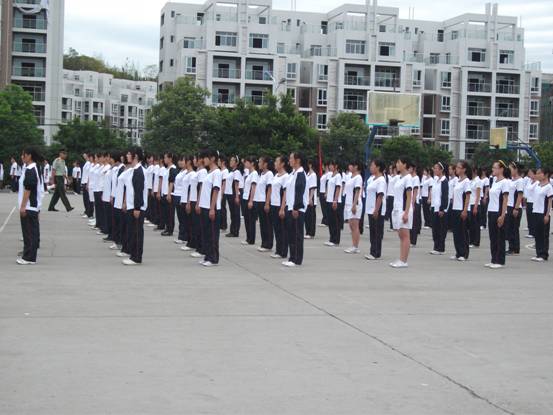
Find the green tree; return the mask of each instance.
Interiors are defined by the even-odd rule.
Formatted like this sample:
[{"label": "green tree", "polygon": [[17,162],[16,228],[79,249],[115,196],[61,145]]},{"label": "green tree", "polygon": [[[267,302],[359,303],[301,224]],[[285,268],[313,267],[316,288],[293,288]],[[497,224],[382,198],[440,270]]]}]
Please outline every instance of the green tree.
[{"label": "green tree", "polygon": [[68,160],[71,162],[75,160],[80,160],[84,151],[100,151],[123,150],[130,144],[129,140],[123,134],[116,130],[111,130],[107,124],[102,125],[92,121],[82,121],[78,118],[75,118],[66,124],[62,124],[54,137],[54,142],[50,148],[49,158],[54,158],[60,148],[64,148],[68,153]]},{"label": "green tree", "polygon": [[365,144],[370,133],[370,129],[360,118],[356,113],[338,113],[337,117],[330,121],[328,133],[323,135],[321,139],[321,146],[324,157],[327,160],[333,159],[342,164],[357,160],[364,160],[365,148]]},{"label": "green tree", "polygon": [[25,146],[33,146],[42,148],[44,144],[42,132],[37,127],[36,119],[33,113],[32,97],[19,86],[15,85],[8,85],[4,90],[0,91],[0,159],[5,163],[13,156],[18,157]]},{"label": "green tree", "polygon": [[490,148],[489,143],[482,143],[475,149],[471,162],[474,166],[486,168],[490,169],[494,162],[498,160],[502,160],[507,163],[517,159],[517,154],[513,151],[500,149]]},{"label": "green tree", "polygon": [[188,77],[178,79],[174,85],[166,86],[158,97],[158,102],[151,110],[146,121],[146,133],[143,141],[143,145],[147,152],[161,153],[168,151],[180,154],[196,151],[201,147],[208,116],[213,114],[206,105],[206,99],[209,95],[208,91],[195,85],[194,80]]},{"label": "green tree", "polygon": [[437,161],[449,163],[451,159],[451,153],[445,151],[434,145],[423,144],[415,138],[408,136],[399,136],[385,140],[382,146],[380,156],[388,165],[393,163],[401,156],[408,156],[418,166],[429,167]]},{"label": "green tree", "polygon": [[545,141],[535,146],[535,150],[542,163],[542,166],[550,168],[553,168],[553,141]]}]

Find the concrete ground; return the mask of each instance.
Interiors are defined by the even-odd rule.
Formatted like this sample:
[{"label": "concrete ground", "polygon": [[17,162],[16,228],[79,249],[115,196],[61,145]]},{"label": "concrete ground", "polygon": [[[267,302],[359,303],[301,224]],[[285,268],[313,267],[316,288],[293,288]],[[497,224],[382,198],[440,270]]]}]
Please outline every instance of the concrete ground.
[{"label": "concrete ground", "polygon": [[[305,266],[295,269],[284,269],[279,262],[239,244],[239,240],[221,239],[222,262],[218,268],[202,268],[173,244],[147,228],[144,265],[125,269],[80,217],[82,204],[76,197],[70,198],[77,208],[72,214],[43,212],[41,219],[42,245],[38,266],[22,267],[15,265],[20,233],[17,211],[7,220],[15,202],[14,194],[0,194],[0,415],[47,414],[57,415],[95,414],[318,414],[422,414],[545,414],[553,414],[553,266],[529,262],[532,252],[524,248],[521,257],[508,258],[508,267],[495,272],[481,266],[490,259],[486,236],[482,248],[472,250],[468,263],[451,262],[447,256],[433,257],[427,255],[431,243],[429,231],[423,231],[418,248],[412,250],[409,270],[393,270],[386,265],[397,256],[397,241],[394,233],[386,233],[383,261],[370,263],[361,256],[347,256],[342,249],[349,246],[349,232],[344,230],[341,249],[323,247],[328,230],[318,227],[316,240],[306,241]],[[365,252],[369,243],[364,235],[361,246]]]}]

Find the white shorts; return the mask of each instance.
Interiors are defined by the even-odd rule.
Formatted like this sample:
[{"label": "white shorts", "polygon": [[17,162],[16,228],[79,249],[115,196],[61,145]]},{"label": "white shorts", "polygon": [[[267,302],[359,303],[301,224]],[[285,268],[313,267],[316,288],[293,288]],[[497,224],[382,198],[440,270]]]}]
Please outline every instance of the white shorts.
[{"label": "white shorts", "polygon": [[362,209],[363,205],[358,203],[357,208],[355,215],[354,213],[353,215],[352,209],[353,205],[345,205],[344,212],[344,220],[357,219],[361,219],[362,213]]},{"label": "white shorts", "polygon": [[403,215],[404,211],[393,211],[392,214],[392,222],[393,228],[394,230],[405,229],[412,229],[413,223],[413,211],[411,208],[409,211],[408,219],[407,223],[403,223]]}]

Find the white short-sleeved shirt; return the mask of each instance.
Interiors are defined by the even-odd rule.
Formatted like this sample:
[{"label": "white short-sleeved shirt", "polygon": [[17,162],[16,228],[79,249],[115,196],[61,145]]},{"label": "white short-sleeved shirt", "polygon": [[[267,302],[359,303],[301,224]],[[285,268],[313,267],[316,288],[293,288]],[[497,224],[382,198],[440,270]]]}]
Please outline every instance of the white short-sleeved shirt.
[{"label": "white short-sleeved shirt", "polygon": [[538,184],[534,192],[534,197],[535,197],[532,209],[532,212],[535,213],[544,214],[545,212],[547,200],[548,198],[553,197],[553,187],[549,182],[545,185]]},{"label": "white short-sleeved shirt", "polygon": [[431,191],[431,206],[435,212],[438,212],[441,206],[442,188],[442,184],[446,179],[445,175],[440,177],[436,176],[433,180]]},{"label": "white short-sleeved shirt", "polygon": [[[301,167],[289,174],[289,179],[286,186],[287,189],[286,194],[286,202],[287,210],[290,211],[294,210],[295,196],[296,189],[295,188],[297,177],[302,174],[306,175],[304,169]],[[308,204],[308,196],[309,192],[306,184],[303,196],[303,207],[298,211],[305,212]],[[304,178],[307,184],[307,177]],[[339,177],[339,175],[336,176]]]},{"label": "white short-sleeved shirt", "polygon": [[254,198],[253,200],[256,202],[266,202],[266,196],[267,186],[271,185],[272,180],[274,175],[272,171],[268,171],[260,175],[255,191]]},{"label": "white short-sleeved shirt", "polygon": [[413,175],[415,176],[411,176],[411,182],[413,190],[418,188],[416,199],[411,202],[414,203],[420,204],[421,200],[421,181],[419,176],[417,175]]},{"label": "white short-sleeved shirt", "polygon": [[528,203],[533,203],[535,198],[535,193],[536,187],[540,184],[535,180],[531,180],[527,185],[525,189],[525,196]]},{"label": "white short-sleeved shirt", "polygon": [[282,199],[282,193],[285,188],[288,181],[289,177],[288,173],[285,173],[279,176],[278,174],[273,176],[271,184],[271,206],[281,207]]},{"label": "white short-sleeved shirt", "polygon": [[106,164],[102,172],[102,182],[103,180],[102,189],[102,201],[108,203],[106,202],[110,202],[111,198],[112,171],[113,169],[111,165],[107,164]]},{"label": "white short-sleeved shirt", "polygon": [[335,194],[337,191],[336,189],[339,185],[340,189],[338,191],[337,200],[338,203],[341,203],[342,199],[341,200],[342,186],[342,178],[341,174],[337,173],[330,177],[327,182],[327,186],[326,201],[330,203],[334,202]]},{"label": "white short-sleeved shirt", "polygon": [[197,202],[198,198],[198,172],[196,171],[191,171],[189,175],[189,201],[192,202]]},{"label": "white short-sleeved shirt", "polygon": [[424,175],[422,179],[421,193],[421,197],[428,197],[429,195],[429,188],[432,184],[433,178],[429,176],[425,175]]},{"label": "white short-sleeved shirt", "polygon": [[462,180],[458,179],[453,189],[453,204],[452,209],[458,211],[463,211],[464,207],[465,198],[467,193],[471,194],[471,181],[466,177]]},{"label": "white short-sleeved shirt", "polygon": [[[363,185],[363,180],[360,174],[355,175],[357,176],[352,176],[346,183],[345,188],[346,192],[345,205],[348,206],[353,206],[355,192],[358,188],[361,192]],[[362,203],[362,196],[360,193],[357,206],[360,206]]]},{"label": "white short-sleeved shirt", "polygon": [[508,203],[508,207],[514,207],[519,194],[523,193],[524,189],[524,179],[519,177],[520,178],[518,178],[514,180],[510,180],[509,192]]},{"label": "white short-sleeved shirt", "polygon": [[159,180],[161,167],[159,165],[155,165],[153,169],[152,177],[153,183],[153,191],[154,193],[158,193],[159,191]]},{"label": "white short-sleeved shirt", "polygon": [[473,207],[476,203],[476,195],[479,188],[480,190],[480,198],[481,196],[483,191],[483,187],[481,179],[478,177],[474,177],[471,181],[471,191],[469,203]]},{"label": "white short-sleeved shirt", "polygon": [[505,178],[501,180],[494,179],[489,191],[489,197],[488,212],[498,213],[502,207],[502,196],[509,193],[509,180]]},{"label": "white short-sleeved shirt", "polygon": [[120,170],[123,167],[120,163],[119,165],[115,165],[112,167],[111,178],[111,197],[115,199],[117,184],[118,174]]},{"label": "white short-sleeved shirt", "polygon": [[180,171],[179,172],[175,178],[174,188],[173,193],[173,195],[178,197],[182,197],[184,190],[184,178],[188,172],[188,171],[184,169]]},{"label": "white short-sleeved shirt", "polygon": [[327,172],[321,176],[319,188],[319,192],[323,194],[326,194],[327,186],[328,179],[332,176],[332,173],[331,172]]},{"label": "white short-sleeved shirt", "polygon": [[407,196],[408,192],[412,191],[412,177],[407,174],[403,176],[397,175],[397,179],[395,181],[393,190],[394,198],[393,211],[402,211],[406,210]]},{"label": "white short-sleeved shirt", "polygon": [[259,176],[257,172],[258,171],[254,171],[248,174],[244,182],[244,186],[243,197],[244,200],[249,200],[250,196],[251,187],[253,183],[257,184],[259,180]]},{"label": "white short-sleeved shirt", "polygon": [[239,169],[238,171],[238,169],[234,171],[234,175],[233,180],[238,182],[239,186],[239,189],[244,189],[244,183],[245,185],[244,176]]},{"label": "white short-sleeved shirt", "polygon": [[132,175],[134,171],[134,168],[129,167],[121,173],[117,179],[115,192],[114,203],[114,207],[117,209],[122,209],[124,194],[125,185],[127,180],[127,176]]},{"label": "white short-sleeved shirt", "polygon": [[208,173],[203,181],[201,191],[199,204],[200,208],[207,209],[211,209],[211,203],[212,193],[213,189],[218,188],[219,190],[216,205],[216,209],[219,210],[221,209],[221,199],[222,173],[220,169],[216,168]]},{"label": "white short-sleeved shirt", "polygon": [[[81,177],[81,168],[77,166],[72,168],[72,177],[75,179],[77,179]],[[46,170],[45,168],[45,172],[46,174]],[[49,172],[48,175],[49,177]]]},{"label": "white short-sleeved shirt", "polygon": [[164,168],[163,172],[162,181],[162,185],[161,194],[166,196],[169,192],[169,181],[172,169],[176,169],[176,166],[172,165],[168,168]]},{"label": "white short-sleeved shirt", "polygon": [[452,200],[453,198],[453,192],[454,188],[458,181],[459,180],[457,176],[453,176],[455,177],[449,177],[448,188],[449,199]]},{"label": "white short-sleeved shirt", "polygon": [[490,181],[489,177],[486,177],[485,175],[485,177],[481,179],[482,187],[483,191],[481,193],[481,198],[482,200],[485,196],[485,189],[488,188],[489,188],[490,182]]},{"label": "white short-sleeved shirt", "polygon": [[224,194],[227,195],[232,195],[233,193],[234,179],[234,172],[227,169],[226,169],[222,171],[223,175],[223,179],[225,180],[225,185]]},{"label": "white short-sleeved shirt", "polygon": [[314,206],[317,206],[317,174],[313,172],[309,172],[311,173],[307,173],[307,181],[306,186],[309,192],[311,189],[315,189],[315,191],[313,195],[313,200],[308,201],[311,203],[312,202]]},{"label": "white short-sleeved shirt", "polygon": [[147,189],[150,190],[153,188],[153,181],[154,169],[154,165],[147,165],[149,166],[145,169],[146,173]]},{"label": "white short-sleeved shirt", "polygon": [[375,179],[375,176],[371,176],[367,181],[366,192],[366,210],[367,214],[372,215],[374,212],[376,206],[376,202],[378,195],[382,195],[382,202],[380,212],[381,215],[385,214],[386,210],[386,199],[387,185],[385,177],[381,176]]},{"label": "white short-sleeved shirt", "polygon": [[[161,179],[161,185],[160,189],[158,186],[158,191],[159,191],[161,195],[166,195],[167,193],[168,186],[166,186],[166,179],[168,183],[168,170],[165,166],[161,166],[158,172],[158,175],[156,181],[160,182],[159,181],[160,177]],[[164,186],[165,188],[165,193],[164,190]]]},{"label": "white short-sleeved shirt", "polygon": [[198,184],[203,184],[203,183],[206,179],[207,178],[208,172],[206,168],[201,168],[198,172]]}]

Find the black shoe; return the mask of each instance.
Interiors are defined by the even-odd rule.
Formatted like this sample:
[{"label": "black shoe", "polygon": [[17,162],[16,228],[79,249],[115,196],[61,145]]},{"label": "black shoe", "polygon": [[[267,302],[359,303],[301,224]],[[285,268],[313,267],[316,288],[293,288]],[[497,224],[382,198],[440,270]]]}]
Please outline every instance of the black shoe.
[{"label": "black shoe", "polygon": [[225,236],[225,237],[232,238],[238,237],[239,236],[231,233],[227,233]]},{"label": "black shoe", "polygon": [[49,208],[48,211],[51,212],[58,212],[60,211],[54,208]]},{"label": "black shoe", "polygon": [[70,207],[67,211],[68,213],[72,211],[73,210],[75,209],[72,207]]},{"label": "black shoe", "polygon": [[174,234],[171,232],[163,231],[161,234],[161,236],[171,236]]}]

